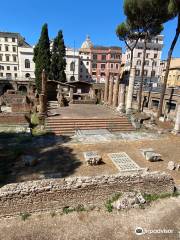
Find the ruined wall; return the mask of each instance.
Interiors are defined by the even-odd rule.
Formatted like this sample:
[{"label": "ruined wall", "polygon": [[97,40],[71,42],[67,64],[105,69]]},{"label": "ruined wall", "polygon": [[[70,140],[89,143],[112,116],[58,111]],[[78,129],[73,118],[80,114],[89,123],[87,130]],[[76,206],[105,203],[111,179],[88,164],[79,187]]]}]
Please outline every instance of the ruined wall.
[{"label": "ruined wall", "polygon": [[104,176],[92,177],[83,177],[64,179],[55,179],[35,181],[15,184],[10,184],[0,188],[0,217],[18,214],[21,212],[33,212],[46,210],[50,209],[53,210],[62,208],[66,206],[76,207],[78,204],[100,206],[104,204],[110,196],[116,193],[126,191],[139,191],[153,194],[151,193],[173,192],[174,188],[174,182],[171,176],[164,173],[157,173],[149,173],[137,174]]}]

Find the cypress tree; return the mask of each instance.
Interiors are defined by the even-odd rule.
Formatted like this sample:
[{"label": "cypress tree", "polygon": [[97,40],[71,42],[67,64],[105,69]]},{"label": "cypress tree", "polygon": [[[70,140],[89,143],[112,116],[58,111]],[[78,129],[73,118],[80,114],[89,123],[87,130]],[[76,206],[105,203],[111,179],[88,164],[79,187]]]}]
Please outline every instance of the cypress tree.
[{"label": "cypress tree", "polygon": [[63,35],[62,31],[59,31],[57,36],[54,40],[53,42],[52,53],[51,63],[50,70],[50,79],[51,79],[62,82],[66,82],[66,76],[65,72],[66,66],[66,60],[65,58],[66,50],[64,42]]},{"label": "cypress tree", "polygon": [[51,56],[50,51],[50,43],[48,33],[48,25],[46,24],[44,24],[42,28],[41,35],[39,40],[35,48],[34,49],[34,57],[33,61],[35,62],[35,71],[36,83],[36,87],[38,91],[39,94],[41,90],[41,75],[44,68],[47,74],[49,74],[50,68],[50,60]]}]

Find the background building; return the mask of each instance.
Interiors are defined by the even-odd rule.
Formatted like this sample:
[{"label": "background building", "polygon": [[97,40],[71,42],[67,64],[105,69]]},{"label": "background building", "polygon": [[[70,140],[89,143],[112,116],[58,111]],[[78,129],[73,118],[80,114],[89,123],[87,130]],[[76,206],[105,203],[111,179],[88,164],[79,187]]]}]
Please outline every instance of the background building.
[{"label": "background building", "polygon": [[[145,68],[144,75],[144,81],[145,85],[151,83],[157,84],[160,80],[160,67],[161,57],[163,45],[163,40],[164,36],[163,35],[159,35],[155,37],[148,41],[147,45],[146,56]],[[133,64],[136,68],[136,73],[135,84],[137,84],[138,85],[141,79],[141,71],[143,59],[143,55],[144,41],[143,39],[140,39],[137,44],[134,50],[133,60]],[[130,65],[131,53],[129,49],[127,47],[126,49],[126,59],[125,70],[129,71]],[[128,42],[129,46],[133,46],[134,42]]]},{"label": "background building", "polygon": [[66,74],[66,78],[68,82],[77,81],[79,80],[79,68],[80,62],[79,51],[77,49],[67,48],[66,49],[66,63],[67,63],[65,72]]},{"label": "background building", "polygon": [[[169,73],[168,77],[167,86],[170,87],[180,87],[180,58],[172,58],[171,60]],[[166,63],[165,66],[162,70],[161,77],[161,82],[165,81],[164,80],[165,73],[166,69]]]},{"label": "background building", "polygon": [[29,44],[25,42],[24,38],[18,33],[4,32],[0,32],[0,78],[3,79],[16,79],[24,77],[28,78],[30,77],[34,78],[34,64],[32,60],[33,58],[33,49]]}]

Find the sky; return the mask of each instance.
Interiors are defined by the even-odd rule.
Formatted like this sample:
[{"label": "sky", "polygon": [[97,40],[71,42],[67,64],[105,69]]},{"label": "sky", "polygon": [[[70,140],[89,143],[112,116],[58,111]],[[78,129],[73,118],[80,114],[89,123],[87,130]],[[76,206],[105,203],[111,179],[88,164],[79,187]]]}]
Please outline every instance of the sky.
[{"label": "sky", "polygon": [[[114,46],[118,46],[122,47],[124,53],[124,43],[120,41],[115,34],[115,30],[118,24],[125,20],[125,17],[123,13],[123,0],[50,0],[32,0],[28,1],[20,0],[1,1],[1,10],[0,31],[18,32],[25,38],[27,42],[33,45],[37,43],[40,35],[42,25],[47,22],[48,26],[50,39],[54,38],[59,30],[63,30],[64,37],[66,46],[70,47],[74,47],[74,41],[76,48],[79,48],[87,35],[89,35],[94,45]],[[162,59],[166,58],[173,37],[175,33],[177,19],[175,19],[166,24],[163,33],[165,35]],[[180,57],[180,38],[174,52],[173,57]]]}]

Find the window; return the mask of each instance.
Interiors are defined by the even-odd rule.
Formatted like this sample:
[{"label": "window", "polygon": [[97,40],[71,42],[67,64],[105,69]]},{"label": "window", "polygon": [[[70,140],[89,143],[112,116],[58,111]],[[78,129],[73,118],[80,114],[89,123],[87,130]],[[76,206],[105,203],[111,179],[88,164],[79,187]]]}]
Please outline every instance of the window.
[{"label": "window", "polygon": [[149,55],[151,54],[147,53],[146,54],[146,58],[149,58]]},{"label": "window", "polygon": [[0,45],[0,51],[2,51],[2,45]]},{"label": "window", "polygon": [[149,66],[149,61],[147,61],[149,60],[145,61],[145,65],[148,66]]},{"label": "window", "polygon": [[15,38],[13,36],[12,41],[13,42],[15,42]]},{"label": "window", "polygon": [[4,70],[4,66],[0,66],[0,69],[3,70]]},{"label": "window", "polygon": [[5,38],[5,42],[8,42],[8,38],[6,36]]},{"label": "window", "polygon": [[9,55],[6,55],[6,61],[9,62],[10,60]]},{"label": "window", "polygon": [[7,70],[10,70],[10,66],[7,66]]},{"label": "window", "polygon": [[138,64],[140,67],[141,63],[141,60],[138,60],[137,62],[137,66]]},{"label": "window", "polygon": [[28,74],[27,72],[25,75],[26,78],[29,78],[30,76],[29,72]]},{"label": "window", "polygon": [[154,77],[156,72],[154,70],[152,71],[151,72],[151,77]]},{"label": "window", "polygon": [[13,52],[16,52],[16,46],[13,46],[12,50],[13,48]]},{"label": "window", "polygon": [[15,65],[14,67],[14,71],[17,71],[17,67]]},{"label": "window", "polygon": [[111,65],[111,69],[113,69],[114,65],[112,63]]},{"label": "window", "polygon": [[147,76],[148,75],[148,71],[146,70],[144,70],[144,76]]},{"label": "window", "polygon": [[3,77],[3,73],[0,73],[0,76]]},{"label": "window", "polygon": [[89,62],[86,62],[86,65],[89,66]]},{"label": "window", "polygon": [[0,55],[0,61],[3,61],[3,55]]},{"label": "window", "polygon": [[106,60],[106,55],[102,55],[101,58],[102,60]]},{"label": "window", "polygon": [[92,72],[92,75],[95,76],[96,76],[96,72]]},{"label": "window", "polygon": [[92,67],[94,69],[96,69],[97,68],[97,64],[94,64],[93,62]]},{"label": "window", "polygon": [[17,60],[17,58],[14,54],[13,56],[13,61],[16,62]]},{"label": "window", "polygon": [[5,51],[9,51],[9,46],[7,45],[5,45]]},{"label": "window", "polygon": [[105,69],[106,65],[105,64],[101,64],[101,69]]},{"label": "window", "polygon": [[136,70],[136,76],[140,76],[140,70]]},{"label": "window", "polygon": [[25,59],[25,68],[30,68],[30,60],[29,59]]},{"label": "window", "polygon": [[152,64],[152,66],[157,66],[157,62],[153,61]]},{"label": "window", "polygon": [[93,60],[97,60],[97,54],[93,54]]},{"label": "window", "polygon": [[119,69],[119,65],[117,63],[116,65],[116,69]]},{"label": "window", "polygon": [[75,71],[75,62],[73,62],[75,61],[71,62],[70,67],[70,71],[73,71],[71,72]]},{"label": "window", "polygon": [[11,76],[11,73],[6,73],[6,77],[9,78],[11,78],[12,74]]},{"label": "window", "polygon": [[154,58],[157,58],[157,54],[154,54]]},{"label": "window", "polygon": [[17,78],[17,73],[16,74],[15,72],[14,77]]},{"label": "window", "polygon": [[138,55],[138,57],[141,57],[142,53],[139,52]]}]

